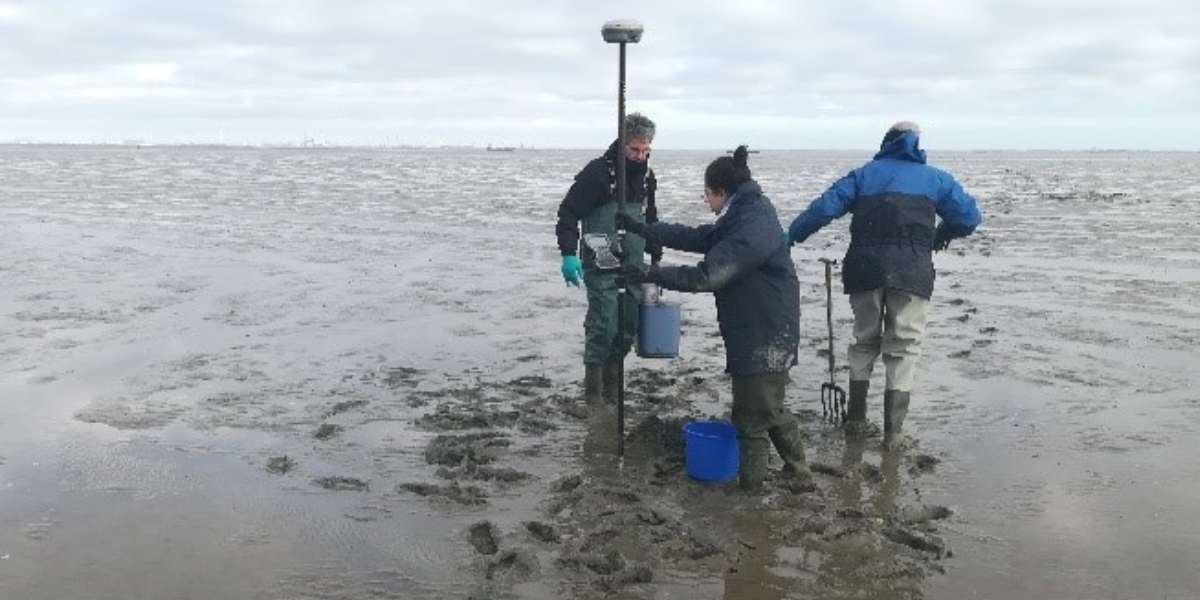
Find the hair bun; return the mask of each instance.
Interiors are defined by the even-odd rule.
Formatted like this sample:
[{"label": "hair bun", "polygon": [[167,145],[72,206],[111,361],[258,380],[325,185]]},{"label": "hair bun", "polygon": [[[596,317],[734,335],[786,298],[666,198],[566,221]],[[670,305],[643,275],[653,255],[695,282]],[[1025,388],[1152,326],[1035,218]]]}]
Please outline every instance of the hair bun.
[{"label": "hair bun", "polygon": [[748,161],[749,151],[747,145],[739,145],[733,153],[733,159],[735,166],[744,168],[748,166]]}]

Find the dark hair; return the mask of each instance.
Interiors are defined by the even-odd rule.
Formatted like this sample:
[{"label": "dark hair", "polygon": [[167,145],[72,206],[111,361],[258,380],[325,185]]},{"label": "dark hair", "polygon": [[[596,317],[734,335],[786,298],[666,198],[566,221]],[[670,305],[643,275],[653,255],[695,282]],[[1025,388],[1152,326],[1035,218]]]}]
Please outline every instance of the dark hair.
[{"label": "dark hair", "polygon": [[732,157],[728,156],[719,157],[711,162],[706,169],[704,177],[705,187],[711,190],[722,190],[729,194],[734,194],[741,184],[751,179],[751,172],[747,164],[749,152],[746,145],[741,145],[733,153]]}]

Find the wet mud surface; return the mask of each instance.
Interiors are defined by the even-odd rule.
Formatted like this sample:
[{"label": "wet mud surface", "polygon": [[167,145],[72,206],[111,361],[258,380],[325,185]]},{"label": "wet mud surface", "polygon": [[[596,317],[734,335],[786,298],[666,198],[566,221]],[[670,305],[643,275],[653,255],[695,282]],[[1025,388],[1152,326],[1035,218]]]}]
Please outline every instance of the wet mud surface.
[{"label": "wet mud surface", "polygon": [[[685,306],[682,357],[668,361],[629,359],[624,456],[618,458],[613,407],[588,407],[580,398],[583,295],[558,281],[550,229],[563,184],[544,173],[573,173],[591,153],[529,152],[501,158],[479,152],[43,149],[4,148],[0,169],[0,251],[17,259],[0,266],[0,423],[0,597],[493,598],[729,598],[1194,597],[1200,588],[1194,535],[1200,381],[1193,366],[1200,330],[1198,247],[1200,159],[1193,155],[1090,155],[954,154],[943,162],[978,196],[987,221],[978,235],[937,256],[938,280],[908,428],[919,443],[908,451],[882,452],[877,435],[853,444],[821,417],[819,395],[828,356],[820,257],[840,257],[847,233],[836,223],[793,252],[802,280],[802,348],[787,400],[803,422],[813,481],[773,477],[761,496],[693,480],[684,472],[682,422],[727,416],[729,391],[711,298],[672,295]],[[786,216],[862,156],[767,152],[755,173]],[[664,217],[690,223],[708,218],[689,200],[708,153],[656,153]],[[841,384],[851,320],[843,296],[834,294],[835,357]],[[869,418],[879,423],[881,373],[876,374]]]}]

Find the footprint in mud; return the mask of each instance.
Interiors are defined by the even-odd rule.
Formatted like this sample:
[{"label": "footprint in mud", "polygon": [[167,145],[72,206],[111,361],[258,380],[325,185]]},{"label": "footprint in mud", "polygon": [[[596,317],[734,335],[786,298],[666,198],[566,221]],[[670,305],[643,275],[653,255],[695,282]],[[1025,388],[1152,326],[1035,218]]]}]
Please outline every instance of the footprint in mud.
[{"label": "footprint in mud", "polygon": [[933,471],[936,466],[941,460],[933,456],[925,454],[918,454],[912,458],[911,465],[909,469],[910,475],[915,476]]},{"label": "footprint in mud", "polygon": [[850,473],[845,469],[839,466],[813,461],[809,465],[813,473],[819,474],[838,479],[845,479],[849,477]]},{"label": "footprint in mud", "polygon": [[487,431],[476,433],[439,435],[429,442],[424,452],[425,461],[432,465],[441,465],[449,467],[462,467],[470,464],[479,465],[489,464],[496,461],[502,449],[509,447],[512,441],[499,432]]},{"label": "footprint in mud", "polygon": [[921,532],[892,526],[884,531],[885,537],[894,542],[921,552],[926,552],[940,557],[946,553],[945,544],[939,537]]},{"label": "footprint in mud", "polygon": [[339,425],[325,423],[320,425],[314,433],[314,438],[321,440],[327,440],[342,432],[344,428]]},{"label": "footprint in mud", "polygon": [[561,536],[552,525],[537,521],[530,521],[524,523],[525,528],[533,538],[541,542],[555,544],[559,543],[563,540]]},{"label": "footprint in mud", "polygon": [[540,563],[535,555],[524,549],[511,549],[500,553],[488,562],[485,571],[485,575],[488,580],[502,579],[511,583],[530,580],[540,573]]},{"label": "footprint in mud", "polygon": [[313,483],[327,490],[340,491],[365,491],[369,489],[369,484],[365,481],[357,478],[341,476],[330,476],[313,479]]},{"label": "footprint in mud", "polygon": [[495,525],[489,521],[482,521],[471,525],[468,529],[468,541],[478,554],[493,555],[499,551],[499,545],[498,541],[499,533]]},{"label": "footprint in mud", "polygon": [[900,521],[907,525],[914,525],[926,523],[930,521],[943,520],[952,516],[953,512],[950,508],[938,505],[932,505],[928,506],[907,506],[902,509],[899,516]]},{"label": "footprint in mud", "polygon": [[285,455],[283,456],[270,457],[267,461],[266,468],[268,472],[275,474],[285,474],[294,469],[297,461]]},{"label": "footprint in mud", "polygon": [[324,414],[324,418],[328,418],[347,411],[365,406],[368,401],[359,399],[361,400],[352,400],[342,401],[335,404]]},{"label": "footprint in mud", "polygon": [[489,465],[480,465],[473,463],[468,463],[456,468],[441,466],[436,473],[441,478],[450,480],[467,479],[496,482],[504,484],[522,483],[533,478],[531,474],[508,467],[497,467]]},{"label": "footprint in mud", "polygon": [[422,370],[401,366],[382,369],[375,373],[364,374],[360,379],[365,383],[381,386],[390,389],[396,389],[402,387],[415,387],[421,382]]}]

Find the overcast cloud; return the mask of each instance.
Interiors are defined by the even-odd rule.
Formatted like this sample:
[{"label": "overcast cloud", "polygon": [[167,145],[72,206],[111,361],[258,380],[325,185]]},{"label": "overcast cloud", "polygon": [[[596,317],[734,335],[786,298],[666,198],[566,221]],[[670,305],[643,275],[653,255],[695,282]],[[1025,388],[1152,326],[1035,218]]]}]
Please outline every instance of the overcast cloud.
[{"label": "overcast cloud", "polygon": [[615,128],[618,49],[601,41],[599,28],[607,19],[632,18],[645,24],[644,40],[627,48],[628,109],[643,111],[660,123],[659,148],[720,148],[744,141],[761,148],[861,148],[873,146],[889,123],[906,118],[922,123],[926,146],[951,149],[1113,148],[1198,150],[1200,144],[1200,5],[1194,0],[981,0],[801,1],[773,0],[590,2],[543,0],[203,0],[0,0],[0,141],[100,141],[297,143],[307,138],[341,144],[522,144],[543,147],[597,147],[612,139]]}]

